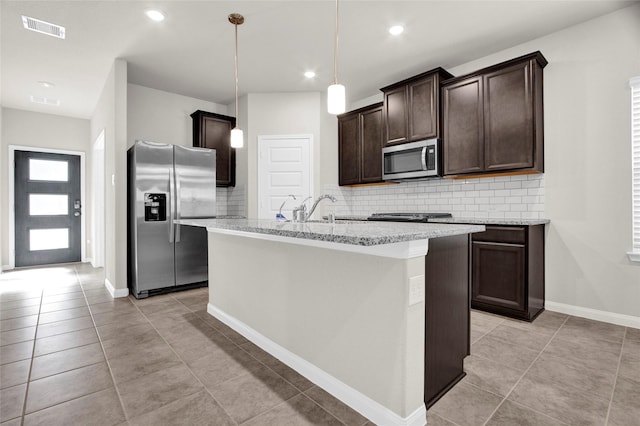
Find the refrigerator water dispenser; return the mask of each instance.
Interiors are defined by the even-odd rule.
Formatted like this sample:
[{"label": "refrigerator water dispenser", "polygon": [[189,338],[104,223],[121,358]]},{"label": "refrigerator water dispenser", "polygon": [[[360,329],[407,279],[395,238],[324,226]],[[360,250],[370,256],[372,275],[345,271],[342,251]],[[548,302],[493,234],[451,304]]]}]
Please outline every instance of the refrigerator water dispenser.
[{"label": "refrigerator water dispenser", "polygon": [[144,196],[145,218],[145,222],[166,221],[166,193],[145,193]]}]

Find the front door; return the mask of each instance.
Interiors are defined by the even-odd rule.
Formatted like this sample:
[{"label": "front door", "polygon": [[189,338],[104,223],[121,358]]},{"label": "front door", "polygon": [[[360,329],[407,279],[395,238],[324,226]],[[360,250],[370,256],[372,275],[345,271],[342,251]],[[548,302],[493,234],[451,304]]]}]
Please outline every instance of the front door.
[{"label": "front door", "polygon": [[81,261],[81,187],[80,156],[15,150],[15,263],[17,267]]}]

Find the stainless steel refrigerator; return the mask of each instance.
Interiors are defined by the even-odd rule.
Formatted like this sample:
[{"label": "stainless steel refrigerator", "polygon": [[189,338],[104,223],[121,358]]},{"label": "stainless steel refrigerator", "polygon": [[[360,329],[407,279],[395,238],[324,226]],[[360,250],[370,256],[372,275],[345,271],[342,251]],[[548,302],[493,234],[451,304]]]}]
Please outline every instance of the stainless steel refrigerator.
[{"label": "stainless steel refrigerator", "polygon": [[137,141],[128,151],[128,283],[131,293],[137,298],[144,298],[154,294],[194,286],[206,285],[208,278],[208,250],[206,228],[177,225],[174,221],[181,218],[210,218],[216,216],[216,150],[196,148],[142,141]]}]

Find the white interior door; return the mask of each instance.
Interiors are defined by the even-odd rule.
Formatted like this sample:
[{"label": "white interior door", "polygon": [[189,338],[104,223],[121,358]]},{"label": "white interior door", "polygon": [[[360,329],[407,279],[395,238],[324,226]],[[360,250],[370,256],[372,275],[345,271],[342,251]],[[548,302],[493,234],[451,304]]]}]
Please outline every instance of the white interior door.
[{"label": "white interior door", "polygon": [[258,217],[264,219],[274,219],[282,203],[288,198],[290,194],[295,196],[297,200],[288,200],[282,211],[287,219],[292,219],[292,209],[301,203],[303,199],[309,196],[313,197],[313,172],[312,168],[313,162],[312,135],[286,135],[282,136],[258,136],[259,151],[258,166],[258,196],[259,200],[258,211]]}]

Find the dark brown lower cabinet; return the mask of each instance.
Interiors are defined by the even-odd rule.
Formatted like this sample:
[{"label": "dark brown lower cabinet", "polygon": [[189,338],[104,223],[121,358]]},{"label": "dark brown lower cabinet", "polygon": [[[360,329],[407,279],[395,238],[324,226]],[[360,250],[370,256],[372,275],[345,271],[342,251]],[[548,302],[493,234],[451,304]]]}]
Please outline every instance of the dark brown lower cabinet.
[{"label": "dark brown lower cabinet", "polygon": [[424,401],[428,409],[459,381],[464,377],[463,360],[468,354],[470,334],[469,299],[469,235],[429,239],[429,248],[425,260],[425,377]]},{"label": "dark brown lower cabinet", "polygon": [[486,226],[486,232],[472,234],[471,257],[472,294],[471,303],[472,308],[524,320],[531,321],[544,310],[544,225],[532,226]]}]

